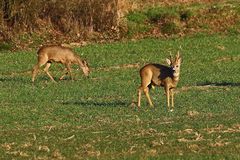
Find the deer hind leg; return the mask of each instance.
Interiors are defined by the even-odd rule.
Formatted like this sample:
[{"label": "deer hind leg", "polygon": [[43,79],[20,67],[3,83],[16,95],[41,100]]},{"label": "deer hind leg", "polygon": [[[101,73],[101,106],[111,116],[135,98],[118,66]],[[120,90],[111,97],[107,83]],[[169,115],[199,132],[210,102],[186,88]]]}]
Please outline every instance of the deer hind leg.
[{"label": "deer hind leg", "polygon": [[36,81],[35,80],[35,78],[39,70],[40,66],[41,65],[37,64],[33,67],[32,74],[32,82]]},{"label": "deer hind leg", "polygon": [[42,66],[47,63],[47,57],[45,57],[39,56],[38,59],[38,63],[33,67],[32,74],[32,82],[36,81],[35,80],[35,76],[36,77],[41,66]]},{"label": "deer hind leg", "polygon": [[49,72],[48,70],[51,65],[50,61],[49,63],[48,61],[44,69],[44,70],[46,73],[50,78],[53,82],[56,82]]},{"label": "deer hind leg", "polygon": [[144,92],[150,106],[153,106],[153,104],[150,97],[149,92],[149,88],[147,87],[143,88],[141,85],[138,90],[138,107],[140,107],[141,103],[141,98],[142,90]]},{"label": "deer hind leg", "polygon": [[36,77],[40,68],[48,62],[48,57],[39,55],[38,58],[38,63],[33,67],[32,74],[32,82],[36,81],[35,80],[35,76]]},{"label": "deer hind leg", "polygon": [[148,102],[151,107],[153,107],[153,104],[150,97],[149,92],[149,88],[147,87],[143,89],[144,92],[147,98]]},{"label": "deer hind leg", "polygon": [[152,76],[150,75],[144,75],[146,76],[141,76],[142,80],[141,78],[141,86],[139,88],[139,94],[138,92],[139,96],[138,101],[138,105],[140,108],[141,95],[142,90],[145,94],[147,99],[150,106],[153,106],[153,104],[150,97],[149,92],[149,85],[151,84],[151,80]]}]

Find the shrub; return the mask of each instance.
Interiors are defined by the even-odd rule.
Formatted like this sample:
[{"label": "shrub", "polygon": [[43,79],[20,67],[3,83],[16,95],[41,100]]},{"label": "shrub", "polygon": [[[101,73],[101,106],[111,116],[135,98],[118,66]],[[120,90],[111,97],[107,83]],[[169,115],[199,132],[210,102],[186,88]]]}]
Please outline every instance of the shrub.
[{"label": "shrub", "polygon": [[127,34],[130,38],[131,37],[135,35],[138,35],[139,34],[148,32],[150,29],[150,27],[148,25],[135,23],[136,22],[129,21],[128,24],[128,29]]},{"label": "shrub", "polygon": [[164,10],[162,8],[156,7],[158,8],[152,8],[148,9],[145,13],[148,18],[151,22],[155,22],[159,21],[162,17],[164,13]]},{"label": "shrub", "polygon": [[94,31],[102,31],[109,30],[117,26],[118,21],[117,10],[117,0],[58,0],[40,0],[42,1],[34,0],[5,0],[1,2],[4,4],[0,7],[0,25],[3,24],[2,20],[8,25],[6,26],[18,32],[24,31],[31,32],[35,30],[41,29],[42,25],[40,22],[44,21],[44,27],[50,26],[59,31],[63,33],[78,32],[87,30],[91,32]]},{"label": "shrub", "polygon": [[130,21],[137,23],[142,23],[146,22],[146,21],[148,18],[146,15],[141,12],[130,12],[127,16],[127,20]]},{"label": "shrub", "polygon": [[7,50],[11,50],[13,47],[11,43],[1,42],[0,43],[0,51]]},{"label": "shrub", "polygon": [[187,9],[188,10],[182,10],[179,12],[180,16],[180,20],[183,21],[187,21],[193,16],[193,12],[191,10]]},{"label": "shrub", "polygon": [[145,13],[149,20],[155,23],[161,21],[166,21],[168,19],[177,19],[179,18],[179,14],[176,9],[177,8],[165,8],[155,7],[157,8],[152,8],[148,9]]},{"label": "shrub", "polygon": [[161,26],[161,30],[163,34],[172,35],[172,34],[176,34],[180,32],[180,28],[179,27],[176,23],[172,22],[168,22],[166,23]]}]

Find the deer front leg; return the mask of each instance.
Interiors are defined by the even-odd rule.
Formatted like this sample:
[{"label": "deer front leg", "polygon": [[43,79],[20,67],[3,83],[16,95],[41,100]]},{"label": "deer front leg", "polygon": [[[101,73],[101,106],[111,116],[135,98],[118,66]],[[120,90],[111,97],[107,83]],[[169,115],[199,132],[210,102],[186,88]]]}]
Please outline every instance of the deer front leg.
[{"label": "deer front leg", "polygon": [[70,64],[68,64],[70,63],[66,64],[66,68],[67,68],[69,75],[70,73],[71,80],[73,80],[73,76],[72,75]]},{"label": "deer front leg", "polygon": [[68,71],[65,71],[66,70],[68,69],[66,67],[64,70],[65,72],[59,79],[59,80],[63,80],[63,79],[68,73]]},{"label": "deer front leg", "polygon": [[63,79],[66,75],[70,74],[71,79],[73,80],[72,74],[71,71],[70,64],[66,64],[65,67],[67,68],[64,68],[68,70],[65,72],[66,73],[62,75],[59,79],[59,80],[63,80]]},{"label": "deer front leg", "polygon": [[142,91],[142,87],[139,87],[138,92],[138,108],[140,108],[141,104],[141,97]]},{"label": "deer front leg", "polygon": [[167,105],[169,111],[170,109],[170,93],[169,86],[165,86],[165,90],[167,101]]},{"label": "deer front leg", "polygon": [[170,91],[171,97],[172,109],[169,111],[173,111],[174,109],[174,90],[172,88]]}]

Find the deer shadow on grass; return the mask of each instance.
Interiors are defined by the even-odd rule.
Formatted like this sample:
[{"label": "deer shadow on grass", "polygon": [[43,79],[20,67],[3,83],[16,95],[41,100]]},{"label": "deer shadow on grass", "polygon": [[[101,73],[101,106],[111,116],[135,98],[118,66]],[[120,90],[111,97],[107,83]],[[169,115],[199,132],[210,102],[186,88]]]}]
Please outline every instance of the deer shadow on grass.
[{"label": "deer shadow on grass", "polygon": [[240,87],[240,83],[236,82],[237,83],[233,82],[205,82],[201,83],[197,83],[196,86],[208,86],[223,87]]},{"label": "deer shadow on grass", "polygon": [[61,103],[64,105],[77,105],[87,107],[108,107],[112,106],[110,107],[115,107],[119,106],[126,107],[130,105],[130,103],[126,101],[121,100],[105,101],[90,100],[87,100],[83,101],[68,101]]}]

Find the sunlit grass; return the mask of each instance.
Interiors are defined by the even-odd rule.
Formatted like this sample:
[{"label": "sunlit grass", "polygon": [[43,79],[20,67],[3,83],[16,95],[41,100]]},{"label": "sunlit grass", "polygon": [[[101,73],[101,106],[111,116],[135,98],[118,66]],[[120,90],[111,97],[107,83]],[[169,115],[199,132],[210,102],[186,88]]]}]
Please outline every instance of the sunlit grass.
[{"label": "sunlit grass", "polygon": [[[1,89],[0,96],[0,159],[7,159],[86,159],[90,158],[111,159],[218,159],[226,158],[239,160],[240,139],[238,135],[240,131],[239,116],[240,111],[239,106],[240,99],[239,94],[240,81],[239,62],[240,39],[239,35],[225,36],[216,35],[211,37],[207,35],[166,40],[154,39],[147,39],[133,42],[129,41],[109,44],[95,44],[80,48],[74,50],[89,62],[93,72],[89,78],[84,77],[81,71],[74,70],[75,81],[67,79],[54,84],[43,72],[37,76],[35,84],[31,84],[31,70],[36,61],[36,51],[4,52],[0,52],[0,85]],[[148,106],[145,97],[142,98],[142,106],[140,110],[136,109],[137,89],[140,82],[139,71],[140,67],[149,62],[163,63],[170,52],[174,54],[179,50],[183,57],[183,62],[181,70],[181,77],[175,100],[176,107],[174,113],[169,113],[166,108],[166,99],[162,88],[157,88],[150,93],[156,106],[152,109]],[[54,65],[50,70],[56,79],[61,76],[62,65]]]}]

